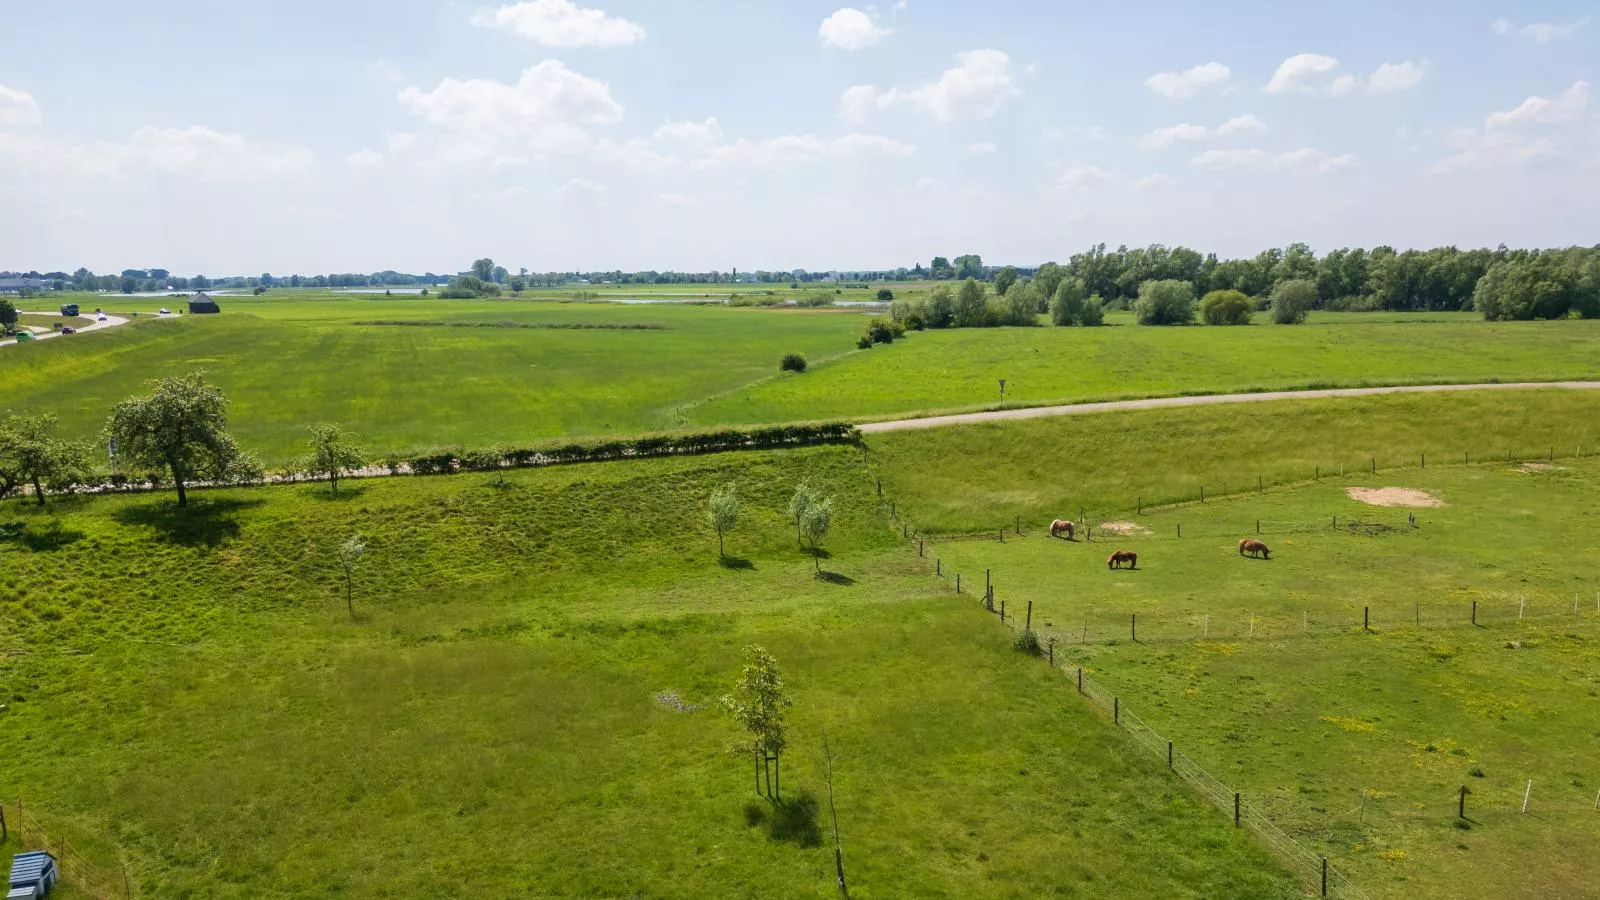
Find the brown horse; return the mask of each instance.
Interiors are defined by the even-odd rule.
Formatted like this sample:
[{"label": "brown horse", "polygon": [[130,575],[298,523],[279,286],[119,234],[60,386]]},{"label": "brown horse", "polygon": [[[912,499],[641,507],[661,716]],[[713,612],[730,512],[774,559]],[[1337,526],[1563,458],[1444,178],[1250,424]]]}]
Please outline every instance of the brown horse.
[{"label": "brown horse", "polygon": [[1074,540],[1075,526],[1071,521],[1057,519],[1052,522],[1050,526],[1050,533],[1051,537],[1057,537],[1064,532],[1067,540]]},{"label": "brown horse", "polygon": [[1270,550],[1266,544],[1256,539],[1244,539],[1239,542],[1238,549],[1241,556],[1248,554],[1253,557],[1270,559]]},{"label": "brown horse", "polygon": [[1137,565],[1137,555],[1134,551],[1118,550],[1111,554],[1107,561],[1108,563],[1108,569],[1113,569],[1120,568],[1122,563],[1127,562],[1130,569],[1136,569]]}]

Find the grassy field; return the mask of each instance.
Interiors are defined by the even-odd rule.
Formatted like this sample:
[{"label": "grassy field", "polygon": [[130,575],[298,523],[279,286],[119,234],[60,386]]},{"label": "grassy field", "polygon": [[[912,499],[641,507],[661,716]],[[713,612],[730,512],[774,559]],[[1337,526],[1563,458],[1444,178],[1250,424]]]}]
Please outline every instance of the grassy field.
[{"label": "grassy field", "polygon": [[[1008,405],[1165,394],[1376,383],[1548,379],[1589,376],[1597,364],[1595,322],[1484,323],[1463,315],[1327,314],[1305,327],[1138,329],[1122,313],[1105,329],[994,329],[925,333],[865,352],[853,348],[870,310],[764,310],[692,305],[557,302],[573,292],[546,291],[498,301],[443,301],[413,296],[276,290],[261,297],[222,297],[223,315],[154,322],[150,314],[172,298],[68,297],[121,314],[142,313],[132,324],[70,341],[0,351],[0,413],[52,411],[76,437],[93,438],[113,405],[154,377],[202,369],[228,392],[240,441],[273,465],[293,459],[309,423],[336,422],[356,432],[374,456],[453,446],[473,447],[732,424],[904,415],[998,404],[998,378],[1006,378]],[[803,376],[779,375],[776,362],[788,351],[807,355],[812,369]],[[641,292],[607,287],[607,294],[646,299]],[[692,301],[693,287],[663,292]]]},{"label": "grassy field", "polygon": [[978,409],[1001,405],[999,379],[1006,380],[1004,405],[1022,406],[1135,397],[1361,385],[1569,379],[1590,377],[1600,365],[1600,322],[1488,323],[1456,314],[1427,321],[1361,314],[1326,314],[1304,328],[1265,325],[1237,328],[1138,328],[1124,315],[1109,321],[1123,327],[952,330],[914,334],[904,341],[847,356],[800,379],[765,381],[713,398],[690,408],[689,419],[696,422],[756,422],[814,418],[824,409],[831,417],[894,417],[917,411]]},{"label": "grassy field", "polygon": [[[839,821],[853,896],[1297,897],[1301,890],[1263,849],[1146,760],[1054,683],[1049,670],[1009,649],[1006,633],[939,585],[885,523],[857,450],[830,448],[443,478],[383,479],[353,485],[333,501],[319,485],[204,492],[186,513],[153,495],[58,500],[43,512],[12,500],[0,509],[0,662],[0,797],[25,796],[30,812],[107,867],[125,858],[138,897],[385,896],[832,896],[832,849],[818,748],[824,728],[835,748]],[[729,688],[750,642],[776,654],[795,699],[780,807],[756,801],[732,723],[708,704]],[[819,580],[782,510],[801,478],[835,497],[836,520]],[[736,479],[745,508],[723,564],[697,509],[710,488]],[[332,548],[354,531],[369,541],[355,579],[355,621],[347,616]]]},{"label": "grassy field", "polygon": [[1035,529],[1058,517],[1075,518],[1082,507],[1094,515],[1131,514],[1140,501],[1150,506],[1197,498],[1203,487],[1210,496],[1255,489],[1258,476],[1264,484],[1308,482],[1317,475],[1369,469],[1374,458],[1381,472],[1427,464],[1434,467],[1493,457],[1544,458],[1553,448],[1560,457],[1600,454],[1600,397],[1581,391],[1533,390],[1268,402],[1146,411],[1115,412],[876,434],[867,440],[887,494],[898,503],[902,517],[926,532],[976,532],[1012,525],[1019,516]]},{"label": "grassy field", "polygon": [[[1376,897],[1454,897],[1469,883],[1475,896],[1592,897],[1592,845],[1600,833],[1593,705],[1600,690],[1600,557],[1594,541],[1600,497],[1600,460],[1555,465],[1500,463],[1356,476],[1126,516],[1132,533],[1112,536],[1097,517],[1095,541],[1052,540],[1036,525],[1019,537],[935,541],[928,554],[981,588],[986,568],[1013,615],[1032,599],[1035,626],[1059,640],[1058,653],[1068,670],[1079,664],[1142,720]],[[1388,485],[1421,491],[1445,504],[1426,508],[1381,508],[1352,500],[1346,489]],[[1240,558],[1235,543],[1258,533],[1275,551],[1270,562]],[[1108,572],[1104,558],[1119,546],[1139,552],[1138,570]],[[1468,822],[1457,820],[1457,790],[1469,786]],[[1528,781],[1534,783],[1527,815],[1520,811]]]}]

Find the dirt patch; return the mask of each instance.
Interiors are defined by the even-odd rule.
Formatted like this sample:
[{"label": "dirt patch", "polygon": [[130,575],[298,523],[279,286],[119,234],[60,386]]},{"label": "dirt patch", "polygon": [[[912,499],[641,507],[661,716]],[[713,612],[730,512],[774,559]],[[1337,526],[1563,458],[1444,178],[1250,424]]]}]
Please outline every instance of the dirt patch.
[{"label": "dirt patch", "polygon": [[1528,462],[1520,464],[1519,468],[1524,471],[1533,472],[1539,472],[1561,470],[1565,467],[1545,462]]},{"label": "dirt patch", "polygon": [[1133,535],[1148,535],[1152,533],[1149,528],[1130,522],[1101,522],[1100,529],[1108,533],[1126,536]]},{"label": "dirt patch", "polygon": [[1396,487],[1374,488],[1352,487],[1346,491],[1351,499],[1373,506],[1430,508],[1445,506],[1443,501],[1423,491]]}]

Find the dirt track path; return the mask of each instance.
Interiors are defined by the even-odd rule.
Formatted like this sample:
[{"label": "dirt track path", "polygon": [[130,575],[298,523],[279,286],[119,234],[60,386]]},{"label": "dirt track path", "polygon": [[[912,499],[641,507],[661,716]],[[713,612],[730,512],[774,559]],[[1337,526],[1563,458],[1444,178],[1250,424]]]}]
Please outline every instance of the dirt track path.
[{"label": "dirt track path", "polygon": [[1389,394],[1497,390],[1553,389],[1576,390],[1600,390],[1600,381],[1566,381],[1560,382],[1426,385],[1268,392],[1158,398],[1013,409],[868,423],[858,426],[863,433],[874,433],[1069,415],[1121,410],[1135,410],[1302,399],[1357,397]]}]

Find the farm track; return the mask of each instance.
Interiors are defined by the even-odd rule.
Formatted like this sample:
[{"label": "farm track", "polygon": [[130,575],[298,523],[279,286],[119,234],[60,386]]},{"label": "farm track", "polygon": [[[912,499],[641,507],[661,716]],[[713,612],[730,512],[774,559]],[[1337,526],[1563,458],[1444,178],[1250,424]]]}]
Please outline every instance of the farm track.
[{"label": "farm track", "polygon": [[1557,382],[1459,384],[1422,385],[1264,392],[1171,397],[1022,408],[864,423],[857,427],[865,434],[1083,414],[1111,411],[1155,409],[1271,401],[1360,397],[1389,394],[1432,393],[1487,390],[1522,390],[1537,389],[1600,390],[1600,381],[1561,381]]}]

